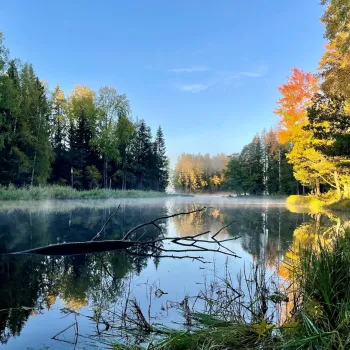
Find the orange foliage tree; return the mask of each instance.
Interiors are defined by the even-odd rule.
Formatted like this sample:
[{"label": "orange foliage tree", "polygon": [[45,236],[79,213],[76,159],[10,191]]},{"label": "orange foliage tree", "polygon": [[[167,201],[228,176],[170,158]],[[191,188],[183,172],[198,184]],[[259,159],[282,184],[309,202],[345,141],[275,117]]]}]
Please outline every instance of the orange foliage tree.
[{"label": "orange foliage tree", "polygon": [[308,132],[302,129],[307,123],[307,109],[311,104],[311,100],[318,89],[317,78],[314,74],[300,70],[296,68],[292,68],[292,75],[288,79],[287,83],[280,85],[278,89],[282,96],[277,103],[278,107],[274,112],[280,116],[280,119],[278,125],[278,138],[280,143],[293,142],[297,138]]},{"label": "orange foliage tree", "polygon": [[281,143],[289,143],[291,147],[291,151],[286,155],[292,165],[295,178],[303,184],[312,188],[318,196],[320,193],[320,183],[330,183],[330,177],[334,167],[333,164],[328,161],[325,156],[314,148],[314,138],[311,131],[304,128],[308,125],[308,108],[312,105],[314,96],[319,88],[317,77],[313,74],[294,68],[291,75],[288,79],[287,83],[281,85],[278,89],[282,95],[277,103],[278,107],[274,112],[280,116],[278,127],[278,138]]}]

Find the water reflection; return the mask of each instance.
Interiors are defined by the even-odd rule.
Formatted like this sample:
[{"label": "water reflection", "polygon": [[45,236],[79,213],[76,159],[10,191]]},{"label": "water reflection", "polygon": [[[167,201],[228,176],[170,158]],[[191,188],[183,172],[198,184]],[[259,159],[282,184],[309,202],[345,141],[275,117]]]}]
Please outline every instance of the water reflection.
[{"label": "water reflection", "polygon": [[[185,286],[195,293],[203,268],[185,261],[167,261],[156,258],[152,259],[129,256],[119,252],[112,252],[95,255],[80,255],[62,258],[9,256],[5,253],[38,247],[53,243],[90,240],[100,229],[107,218],[116,208],[119,202],[75,204],[62,202],[43,206],[23,205],[0,205],[0,269],[0,342],[10,348],[16,348],[16,344],[9,341],[13,337],[24,337],[21,333],[31,317],[43,317],[52,311],[53,305],[77,311],[92,308],[97,305],[102,309],[107,309],[124,295],[128,286],[126,277],[132,274],[139,277],[142,281],[150,279],[162,281],[169,294],[169,299],[184,292]],[[265,258],[271,267],[278,261],[289,258],[290,246],[295,253],[297,244],[311,244],[313,230],[327,230],[331,225],[340,226],[344,220],[337,217],[311,215],[289,211],[282,205],[269,206],[265,204],[252,206],[232,203],[228,201],[217,204],[214,199],[195,199],[187,200],[166,200],[151,202],[123,202],[119,214],[113,218],[99,239],[119,239],[132,227],[160,216],[181,211],[188,211],[205,206],[213,206],[210,211],[176,217],[169,221],[162,223],[162,232],[151,226],[140,232],[141,239],[145,240],[163,235],[184,236],[196,234],[208,230],[214,232],[233,221],[235,222],[220,233],[222,239],[237,236],[242,237],[233,243],[233,249],[243,258],[234,262],[238,270],[244,263]],[[47,343],[46,333],[41,335],[39,330],[37,337],[38,343]],[[138,291],[139,297],[146,299],[140,303],[145,306],[151,299]],[[222,260],[217,268],[223,268]],[[28,342],[27,346],[37,346]],[[159,310],[163,305],[159,301]],[[52,330],[51,337],[56,333]]]}]

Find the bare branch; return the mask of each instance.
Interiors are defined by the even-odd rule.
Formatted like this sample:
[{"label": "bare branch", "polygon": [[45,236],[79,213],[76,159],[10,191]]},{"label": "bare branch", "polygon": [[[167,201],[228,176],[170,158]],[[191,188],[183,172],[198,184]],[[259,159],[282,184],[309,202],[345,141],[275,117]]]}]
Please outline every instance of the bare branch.
[{"label": "bare branch", "polygon": [[111,218],[115,216],[118,212],[120,208],[120,204],[119,204],[116,211],[108,217],[106,221],[99,232],[97,232],[97,234],[90,240],[93,241],[100,236],[100,235],[104,229],[107,225]]},{"label": "bare branch", "polygon": [[235,220],[233,221],[219,229],[212,237],[213,240],[215,240],[215,237],[222,231],[228,227],[233,223],[235,222]]},{"label": "bare branch", "polygon": [[201,212],[207,209],[207,207],[203,207],[203,208],[187,212],[183,212],[170,215],[168,215],[156,218],[149,222],[141,224],[133,228],[127,232],[123,238],[123,240],[127,240],[130,236],[133,233],[144,226],[153,225],[158,226],[154,224],[160,220],[168,219],[174,217],[176,217],[182,215],[188,215],[194,213]]}]

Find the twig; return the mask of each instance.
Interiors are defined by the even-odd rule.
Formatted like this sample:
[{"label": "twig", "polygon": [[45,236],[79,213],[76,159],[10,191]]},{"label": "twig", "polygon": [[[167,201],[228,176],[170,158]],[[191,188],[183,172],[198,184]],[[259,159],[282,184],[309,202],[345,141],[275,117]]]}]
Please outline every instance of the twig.
[{"label": "twig", "polygon": [[108,217],[106,221],[99,232],[97,232],[97,234],[90,240],[93,241],[100,236],[100,235],[104,229],[107,225],[111,218],[115,216],[118,212],[120,208],[120,204],[119,204],[116,211]]},{"label": "twig", "polygon": [[150,221],[146,223],[141,224],[133,228],[127,232],[123,238],[123,240],[125,240],[129,238],[132,233],[145,226],[152,225],[153,225],[159,229],[161,228],[157,225],[155,223],[160,220],[168,219],[174,217],[176,217],[182,215],[186,215],[194,213],[201,212],[207,209],[207,207],[203,207],[203,208],[187,212],[183,212],[165,216],[159,217]]}]

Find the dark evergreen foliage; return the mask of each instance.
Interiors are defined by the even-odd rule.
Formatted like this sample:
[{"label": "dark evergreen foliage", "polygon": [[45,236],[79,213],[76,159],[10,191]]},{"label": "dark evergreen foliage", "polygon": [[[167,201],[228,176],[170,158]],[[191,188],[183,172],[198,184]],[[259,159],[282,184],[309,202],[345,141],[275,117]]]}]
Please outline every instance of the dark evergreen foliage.
[{"label": "dark evergreen foliage", "polygon": [[[96,99],[94,92],[83,86],[76,86],[73,94],[67,100],[58,85],[52,94],[47,91],[45,84],[40,81],[30,64],[21,64],[14,60],[9,60],[7,50],[3,44],[3,38],[0,32],[0,185],[13,184],[19,186],[44,184],[48,182],[72,186],[78,189],[88,189],[100,187],[165,191],[168,184],[168,163],[164,138],[160,127],[153,141],[150,129],[143,120],[134,124],[129,117],[129,102],[125,95],[118,94],[115,89],[106,87],[100,89],[106,94]],[[110,108],[105,112],[103,108]]]}]

